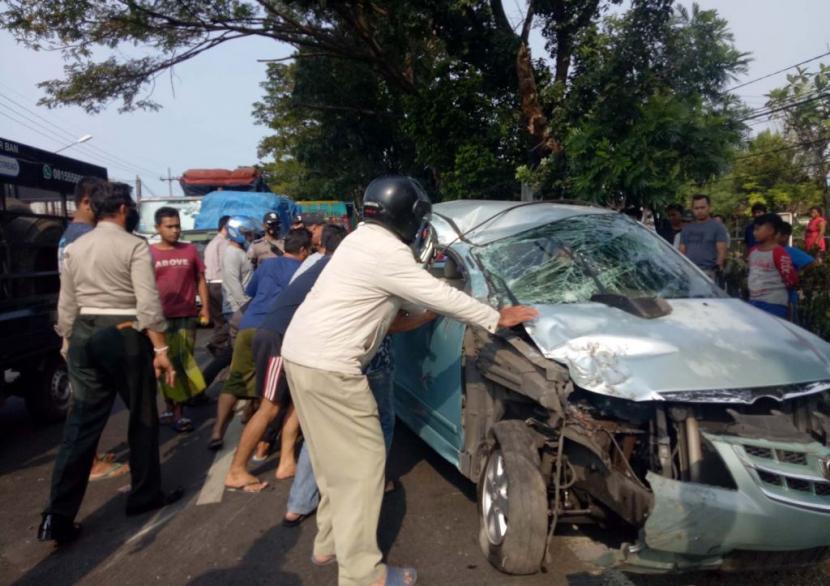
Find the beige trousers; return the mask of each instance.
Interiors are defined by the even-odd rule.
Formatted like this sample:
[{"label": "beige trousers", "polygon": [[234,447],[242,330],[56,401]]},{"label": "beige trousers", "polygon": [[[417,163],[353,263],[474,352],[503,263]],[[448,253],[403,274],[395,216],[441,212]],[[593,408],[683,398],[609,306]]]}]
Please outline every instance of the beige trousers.
[{"label": "beige trousers", "polygon": [[377,529],[383,495],[386,452],[376,404],[365,376],[334,373],[299,365],[285,360],[285,369],[290,390],[308,448],[313,470],[321,496],[316,515],[318,530],[314,545],[314,554],[319,557],[337,555],[339,567],[339,586],[366,586],[386,574],[377,542]]}]

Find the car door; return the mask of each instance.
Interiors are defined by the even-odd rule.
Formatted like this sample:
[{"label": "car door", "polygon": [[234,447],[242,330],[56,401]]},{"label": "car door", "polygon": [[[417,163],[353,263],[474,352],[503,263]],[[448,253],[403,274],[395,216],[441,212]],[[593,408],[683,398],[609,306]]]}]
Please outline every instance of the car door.
[{"label": "car door", "polygon": [[[393,345],[395,357],[395,396],[397,413],[400,419],[443,457],[454,465],[459,466],[459,454],[463,446],[462,411],[462,344],[466,326],[456,320],[440,317],[414,331],[393,335]],[[465,285],[464,275],[458,269],[462,264],[450,253],[444,252],[430,269],[432,274],[452,286],[463,289]]]}]

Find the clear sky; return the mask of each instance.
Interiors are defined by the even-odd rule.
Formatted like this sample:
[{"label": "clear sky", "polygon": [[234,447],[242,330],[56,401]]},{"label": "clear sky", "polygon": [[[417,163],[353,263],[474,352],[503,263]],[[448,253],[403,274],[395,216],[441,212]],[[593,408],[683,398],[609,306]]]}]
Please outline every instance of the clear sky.
[{"label": "clear sky", "polygon": [[[0,30],[0,136],[49,150],[56,150],[84,134],[93,134],[93,140],[66,150],[67,155],[107,167],[111,177],[131,181],[139,174],[148,190],[157,195],[167,194],[167,183],[160,180],[170,166],[174,177],[188,168],[234,167],[257,162],[256,146],[268,129],[255,125],[251,116],[252,105],[260,96],[266,66],[256,59],[286,57],[291,48],[266,39],[244,39],[221,46],[177,67],[172,76],[166,75],[158,80],[152,97],[164,106],[161,111],[118,114],[116,103],[97,115],[88,115],[81,108],[67,107],[51,110],[35,105],[42,94],[36,83],[61,76],[63,63],[58,53],[34,52],[17,45],[10,34]],[[738,49],[752,54],[753,60],[743,80],[753,79],[830,50],[830,0],[698,0],[700,7],[716,9],[729,21]],[[783,74],[737,90],[753,108],[764,104],[764,94],[784,81]],[[539,56],[544,48],[537,33],[531,50]],[[515,0],[511,13],[514,20],[523,1]],[[173,194],[181,194],[177,183],[173,184]],[[691,7],[692,1],[680,0],[681,4]]]}]

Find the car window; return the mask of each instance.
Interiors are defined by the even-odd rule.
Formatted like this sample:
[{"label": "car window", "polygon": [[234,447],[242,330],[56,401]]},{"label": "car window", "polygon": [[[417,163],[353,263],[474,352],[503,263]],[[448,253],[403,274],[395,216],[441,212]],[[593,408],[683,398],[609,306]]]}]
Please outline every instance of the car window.
[{"label": "car window", "polygon": [[686,298],[693,297],[719,297],[724,295],[672,247],[652,231],[619,214],[589,214],[560,220],[478,248],[475,252],[496,291],[507,300],[528,304],[576,303],[589,301],[594,294],[611,293],[634,297]]}]

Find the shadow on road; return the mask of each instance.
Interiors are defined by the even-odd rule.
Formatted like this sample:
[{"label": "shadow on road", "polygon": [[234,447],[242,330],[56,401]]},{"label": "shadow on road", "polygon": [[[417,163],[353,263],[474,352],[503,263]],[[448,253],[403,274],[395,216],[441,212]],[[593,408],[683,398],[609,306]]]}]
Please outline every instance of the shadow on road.
[{"label": "shadow on road", "polygon": [[[230,584],[273,584],[281,586],[298,586],[303,582],[299,576],[282,568],[286,561],[286,555],[297,543],[299,532],[295,530],[287,530],[278,524],[260,536],[236,566],[209,571],[192,579],[188,584],[199,586],[224,586]],[[314,572],[327,579],[326,583],[334,583],[336,579],[336,565],[325,568],[313,568]],[[312,567],[309,559],[308,566],[311,573]]]},{"label": "shadow on road", "polygon": [[449,463],[428,446],[418,437],[401,421],[397,420],[395,430],[395,436],[388,460],[388,473],[390,478],[400,478],[406,475],[421,461],[425,461],[439,474],[456,488],[471,502],[476,502],[477,497],[475,484],[461,474],[453,465]]}]

